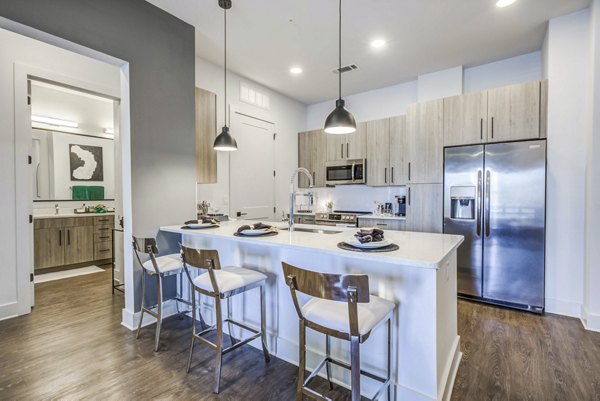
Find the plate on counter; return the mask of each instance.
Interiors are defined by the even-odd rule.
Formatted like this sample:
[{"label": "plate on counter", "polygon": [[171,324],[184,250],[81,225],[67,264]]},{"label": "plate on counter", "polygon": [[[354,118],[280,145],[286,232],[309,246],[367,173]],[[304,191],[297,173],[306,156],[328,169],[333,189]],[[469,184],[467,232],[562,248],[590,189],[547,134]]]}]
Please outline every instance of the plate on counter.
[{"label": "plate on counter", "polygon": [[190,223],[192,224],[187,224],[183,227],[186,227],[192,229],[200,229],[207,228],[216,227],[220,226],[218,224],[208,223]]},{"label": "plate on counter", "polygon": [[249,229],[245,230],[238,234],[245,236],[258,236],[267,234],[271,232],[275,232],[268,229],[260,229],[256,230],[252,229]]},{"label": "plate on counter", "polygon": [[356,237],[352,237],[343,241],[344,243],[353,247],[364,249],[374,249],[386,247],[393,244],[390,240],[384,238],[382,241],[374,242],[362,243],[355,238]]}]

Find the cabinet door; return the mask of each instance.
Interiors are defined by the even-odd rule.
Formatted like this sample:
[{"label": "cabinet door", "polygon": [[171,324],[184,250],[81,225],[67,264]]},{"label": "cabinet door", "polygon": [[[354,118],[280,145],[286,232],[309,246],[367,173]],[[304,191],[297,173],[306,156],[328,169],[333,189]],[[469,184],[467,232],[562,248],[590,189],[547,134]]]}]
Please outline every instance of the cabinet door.
[{"label": "cabinet door", "polygon": [[394,117],[389,119],[389,130],[390,134],[389,147],[390,183],[392,185],[406,185],[406,165],[405,161],[406,149],[406,115],[402,116]]},{"label": "cabinet door", "polygon": [[311,131],[312,149],[312,170],[308,170],[313,174],[314,187],[325,187],[326,175],[326,148],[327,144],[326,139],[326,135],[323,130]]},{"label": "cabinet door", "polygon": [[[298,167],[302,167],[308,169],[306,170],[312,171],[312,165],[313,167],[312,158],[312,141],[311,132],[302,132],[298,134]],[[307,188],[309,183],[308,178],[301,173],[298,177],[298,188]]]},{"label": "cabinet door", "polygon": [[441,233],[443,224],[443,184],[412,184],[407,187],[407,205],[406,228],[409,231],[424,232]]},{"label": "cabinet door", "polygon": [[367,122],[357,123],[357,129],[354,133],[346,135],[346,145],[345,151],[346,159],[362,159],[367,157],[367,138],[368,134],[367,129]]},{"label": "cabinet door", "polygon": [[485,143],[487,139],[487,92],[478,92],[447,98],[443,100],[444,132],[444,146],[455,146],[473,144]]},{"label": "cabinet door", "polygon": [[409,106],[407,116],[408,183],[443,183],[443,100],[439,99]]},{"label": "cabinet door", "polygon": [[540,138],[540,81],[528,82],[530,83],[508,86],[488,91],[488,119],[489,129],[488,142],[496,142]]},{"label": "cabinet door", "polygon": [[34,269],[60,266],[64,264],[64,240],[63,236],[64,230],[61,228],[43,228],[43,229],[34,229]]},{"label": "cabinet door", "polygon": [[326,161],[338,161],[346,159],[346,151],[347,135],[325,134],[326,138]]},{"label": "cabinet door", "polygon": [[65,234],[65,265],[94,261],[94,226],[81,226],[79,227],[66,227],[64,230]]},{"label": "cabinet door", "polygon": [[391,182],[390,161],[390,119],[383,119],[367,122],[366,129],[368,140],[366,161],[367,159],[367,185],[372,186],[387,186]]},{"label": "cabinet door", "polygon": [[361,227],[376,227],[380,228],[384,230],[401,231],[405,230],[405,220],[387,219],[382,219],[372,218],[374,219],[366,218],[360,218],[358,226]]}]

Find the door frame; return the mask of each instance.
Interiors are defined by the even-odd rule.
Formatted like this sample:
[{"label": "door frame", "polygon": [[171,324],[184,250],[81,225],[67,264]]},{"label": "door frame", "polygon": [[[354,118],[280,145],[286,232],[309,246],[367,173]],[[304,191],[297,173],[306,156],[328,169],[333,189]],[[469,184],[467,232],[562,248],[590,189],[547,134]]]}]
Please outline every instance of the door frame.
[{"label": "door frame", "polygon": [[[120,67],[120,90],[116,91],[99,83],[83,81],[75,77],[44,69],[36,66],[14,63],[14,71],[15,169],[16,189],[15,193],[16,211],[16,234],[17,303],[14,312],[10,315],[16,316],[30,313],[34,298],[33,282],[29,279],[33,269],[33,225],[28,218],[33,215],[33,209],[31,181],[31,166],[27,164],[27,159],[31,152],[31,124],[30,107],[27,102],[28,90],[28,80],[33,79],[46,80],[100,94],[118,101],[118,118],[115,122],[115,150],[118,155],[121,168],[120,203],[123,217],[127,223],[124,228],[123,245],[126,250],[129,243],[126,239],[131,237],[131,225],[132,213],[131,190],[130,137],[129,67],[128,63],[120,62],[109,56],[98,56],[95,51],[78,46],[74,51],[73,46],[60,46],[64,43],[59,41],[59,47],[87,57],[91,57]],[[125,252],[123,256],[125,288],[125,308],[134,306],[133,257],[130,252]],[[27,34],[32,28],[17,33],[51,45],[57,45],[50,35],[42,34],[46,40]]]}]

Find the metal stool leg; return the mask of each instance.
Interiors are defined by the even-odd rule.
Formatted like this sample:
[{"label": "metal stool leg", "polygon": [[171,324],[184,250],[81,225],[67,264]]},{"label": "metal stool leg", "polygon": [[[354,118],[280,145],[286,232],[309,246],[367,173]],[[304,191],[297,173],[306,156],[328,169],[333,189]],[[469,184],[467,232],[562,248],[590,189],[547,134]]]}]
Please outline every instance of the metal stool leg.
[{"label": "metal stool leg", "polygon": [[216,322],[217,329],[216,344],[215,374],[215,383],[213,391],[216,394],[218,394],[220,389],[220,385],[222,365],[223,335],[223,327],[221,306],[221,302],[220,298],[216,297],[215,300]]},{"label": "metal stool leg", "polygon": [[[227,297],[227,314],[228,320],[231,320],[232,316],[232,306],[231,297]],[[236,344],[237,340],[233,337],[232,332],[232,326],[231,322],[228,321],[228,331],[230,339],[231,344],[232,346]]]},{"label": "metal stool leg", "polygon": [[192,334],[189,354],[186,372],[189,373],[190,371],[193,352],[195,343],[196,325],[196,320],[195,322],[196,314],[196,303],[195,298],[196,300],[195,290],[192,294]]},{"label": "metal stool leg", "polygon": [[146,274],[145,269],[142,268],[142,291],[141,308],[140,319],[138,325],[136,336],[136,339],[140,338],[139,337],[143,319],[145,300],[144,302],[145,296],[145,280]]},{"label": "metal stool leg", "polygon": [[306,346],[305,342],[306,328],[304,320],[300,318],[299,323],[299,365],[298,380],[296,396],[296,401],[303,401],[303,390],[305,378],[306,356]]},{"label": "metal stool leg", "polygon": [[[326,367],[327,378],[329,385],[329,389],[332,390],[333,388],[333,384],[331,380],[331,363],[327,360]],[[329,359],[331,355],[331,340],[330,336],[326,334],[326,357],[329,361]]]},{"label": "metal stool leg", "polygon": [[392,348],[391,337],[391,329],[392,321],[391,317],[388,321],[387,325],[388,331],[387,342],[388,340],[387,349],[388,353],[387,358],[387,379],[390,380],[390,381],[387,388],[387,397],[388,401],[392,401],[391,394],[391,389],[392,383],[390,379],[391,377],[391,355],[392,351],[391,346]]},{"label": "metal stool leg", "polygon": [[360,346],[359,337],[352,336],[350,342],[351,340],[351,389],[352,393],[351,398],[352,401],[361,401],[360,388]]},{"label": "metal stool leg", "polygon": [[162,283],[162,279],[160,274],[156,275],[157,279],[157,320],[156,324],[155,343],[154,352],[158,351],[159,347],[160,333],[162,322]]},{"label": "metal stool leg", "polygon": [[264,284],[260,286],[260,292],[261,314],[261,339],[263,352],[265,360],[268,363],[270,360],[270,355],[267,347],[266,330],[266,316],[265,293],[265,288]]}]

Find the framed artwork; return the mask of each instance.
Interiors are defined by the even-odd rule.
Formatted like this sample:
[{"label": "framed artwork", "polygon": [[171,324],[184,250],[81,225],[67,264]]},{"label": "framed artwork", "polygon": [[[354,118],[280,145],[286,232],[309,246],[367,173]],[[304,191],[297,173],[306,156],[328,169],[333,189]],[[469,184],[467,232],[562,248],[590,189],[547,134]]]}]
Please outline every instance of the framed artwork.
[{"label": "framed artwork", "polygon": [[70,156],[70,161],[71,181],[103,181],[103,151],[102,147],[96,146],[81,145],[69,144]]}]

